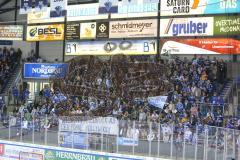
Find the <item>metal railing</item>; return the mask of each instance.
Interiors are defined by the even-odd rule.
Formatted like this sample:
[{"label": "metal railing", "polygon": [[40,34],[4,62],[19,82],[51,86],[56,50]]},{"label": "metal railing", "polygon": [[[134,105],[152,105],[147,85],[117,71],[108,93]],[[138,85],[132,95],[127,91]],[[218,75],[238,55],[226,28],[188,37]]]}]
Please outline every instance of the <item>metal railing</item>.
[{"label": "metal railing", "polygon": [[[240,131],[231,129],[204,125],[206,126],[199,125],[192,127],[177,125],[169,123],[162,124],[155,122],[145,122],[125,120],[121,120],[117,121],[117,134],[107,134],[102,131],[100,132],[96,132],[73,130],[70,132],[62,131],[59,125],[59,121],[58,117],[50,116],[36,116],[32,117],[29,115],[19,115],[17,116],[2,117],[3,120],[0,125],[0,139],[5,140],[15,141],[36,144],[40,144],[54,146],[58,146],[91,150],[114,153],[122,153],[132,155],[137,155],[157,157],[162,157],[172,159],[215,160],[238,159],[240,158]],[[91,123],[89,121],[97,118],[83,117],[66,117],[60,119],[63,121],[69,123]]]}]

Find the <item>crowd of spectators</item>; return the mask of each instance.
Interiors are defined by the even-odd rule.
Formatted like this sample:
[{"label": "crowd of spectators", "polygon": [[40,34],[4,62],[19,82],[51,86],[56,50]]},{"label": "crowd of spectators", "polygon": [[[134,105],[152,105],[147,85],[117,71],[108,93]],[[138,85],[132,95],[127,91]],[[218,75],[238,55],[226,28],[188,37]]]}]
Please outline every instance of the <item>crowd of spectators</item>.
[{"label": "crowd of spectators", "polygon": [[[156,121],[160,122],[171,121],[177,121],[188,122],[194,124],[201,120],[208,124],[222,126],[223,122],[218,122],[224,115],[224,99],[219,95],[222,89],[226,80],[227,67],[223,60],[198,58],[194,58],[191,60],[177,58],[170,60],[159,60],[137,61],[130,58],[122,57],[103,62],[92,57],[87,60],[86,59],[78,60],[73,60],[70,65],[70,72],[67,78],[60,85],[61,91],[67,95],[78,95],[80,102],[88,102],[87,106],[90,111],[98,107],[98,114],[103,115],[113,115],[121,119],[130,119],[142,121]],[[163,108],[157,108],[148,104],[148,98],[160,95],[167,95],[168,97],[166,104]],[[79,108],[74,106],[69,110],[74,113],[79,112]],[[99,112],[99,108],[102,108],[101,112]],[[81,103],[79,106],[83,106]]]},{"label": "crowd of spectators", "polygon": [[[32,103],[26,103],[30,92],[26,88],[20,93],[16,92],[18,103],[13,111],[13,117],[21,117],[25,125],[26,130],[31,130],[32,121],[34,117],[35,130],[41,130],[41,128],[50,128],[58,125],[58,118],[62,116],[71,117],[78,121],[81,117],[110,116],[119,119],[119,137],[131,137],[133,134],[143,140],[160,140],[164,142],[170,142],[172,133],[174,133],[174,142],[183,141],[183,139],[188,143],[196,143],[196,135],[200,139],[207,129],[210,135],[216,135],[216,130],[214,126],[240,130],[240,120],[236,117],[230,117],[225,115],[228,106],[220,94],[227,79],[227,67],[223,60],[196,57],[191,60],[177,58],[165,60],[148,59],[142,60],[130,58],[122,56],[108,60],[101,60],[93,57],[74,59],[69,62],[69,71],[66,77],[62,79],[53,80],[53,87],[47,86],[39,93],[39,99]],[[159,107],[149,103],[148,97],[167,96],[165,105]],[[217,136],[219,141],[217,145],[220,147],[224,145],[223,132],[219,132]],[[229,134],[228,141],[234,139],[232,134]],[[215,143],[208,145],[216,145]],[[47,114],[47,121],[45,118]]]},{"label": "crowd of spectators", "polygon": [[[225,63],[221,60],[214,59],[194,58],[191,60],[177,58],[169,60],[149,60],[139,61],[124,57],[119,57],[104,61],[90,56],[89,58],[77,59],[72,60],[69,65],[69,72],[66,78],[54,81],[53,90],[46,86],[40,93],[41,100],[32,105],[26,105],[22,103],[21,107],[26,109],[19,109],[17,106],[13,113],[18,115],[19,111],[23,114],[27,113],[40,115],[49,114],[55,117],[62,116],[113,116],[121,120],[134,120],[142,123],[149,122],[158,122],[164,124],[180,124],[184,126],[209,125],[240,129],[240,121],[237,119],[224,117],[224,112],[227,108],[220,94],[226,80],[226,76],[227,68]],[[163,95],[168,97],[164,106],[159,108],[148,103],[148,98]]]}]

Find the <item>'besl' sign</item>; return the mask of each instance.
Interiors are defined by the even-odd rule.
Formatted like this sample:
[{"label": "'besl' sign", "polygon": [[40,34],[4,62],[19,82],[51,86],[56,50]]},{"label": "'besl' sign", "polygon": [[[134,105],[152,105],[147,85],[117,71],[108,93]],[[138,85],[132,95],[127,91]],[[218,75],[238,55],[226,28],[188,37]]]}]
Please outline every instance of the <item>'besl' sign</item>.
[{"label": "'besl' sign", "polygon": [[52,25],[31,26],[28,26],[27,29],[27,41],[50,41],[63,40],[64,38],[64,24],[54,24]]},{"label": "'besl' sign", "polygon": [[59,78],[64,78],[67,72],[68,68],[68,64],[62,63],[55,64],[41,63],[25,63],[24,66],[24,78],[39,79]]}]

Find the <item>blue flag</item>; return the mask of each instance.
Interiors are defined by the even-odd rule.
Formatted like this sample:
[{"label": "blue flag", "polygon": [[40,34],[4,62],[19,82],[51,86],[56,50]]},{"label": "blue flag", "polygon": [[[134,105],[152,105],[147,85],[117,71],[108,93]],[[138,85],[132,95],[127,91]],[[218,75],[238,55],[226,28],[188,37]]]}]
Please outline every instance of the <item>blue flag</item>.
[{"label": "blue flag", "polygon": [[20,7],[20,12],[18,13],[22,14],[26,14],[32,11],[32,0],[21,0]]},{"label": "blue flag", "polygon": [[114,13],[118,13],[118,0],[99,0],[99,14],[103,14]]}]

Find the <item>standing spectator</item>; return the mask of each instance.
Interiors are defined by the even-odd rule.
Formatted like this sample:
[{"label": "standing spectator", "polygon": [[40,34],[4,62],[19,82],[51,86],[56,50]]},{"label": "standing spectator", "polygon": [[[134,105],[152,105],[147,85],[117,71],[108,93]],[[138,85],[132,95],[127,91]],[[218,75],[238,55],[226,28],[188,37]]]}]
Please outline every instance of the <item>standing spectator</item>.
[{"label": "standing spectator", "polygon": [[14,102],[14,105],[18,105],[19,96],[19,92],[17,87],[15,85],[12,89],[13,98]]},{"label": "standing spectator", "polygon": [[223,60],[220,60],[218,63],[218,83],[219,81],[222,85],[224,83],[227,76],[227,69],[226,65]]},{"label": "standing spectator", "polygon": [[30,92],[27,88],[23,91],[22,96],[22,101],[25,102],[26,102],[27,99],[29,99]]}]

